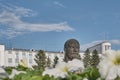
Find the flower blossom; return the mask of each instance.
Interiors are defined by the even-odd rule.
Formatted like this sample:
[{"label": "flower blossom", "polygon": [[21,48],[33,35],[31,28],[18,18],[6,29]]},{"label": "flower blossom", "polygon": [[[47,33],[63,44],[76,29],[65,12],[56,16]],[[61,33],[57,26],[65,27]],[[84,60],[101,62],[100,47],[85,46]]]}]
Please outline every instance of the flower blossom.
[{"label": "flower blossom", "polygon": [[59,77],[64,78],[68,75],[68,72],[83,71],[84,67],[82,62],[80,60],[74,59],[74,60],[67,62],[69,63],[62,62],[58,63],[55,68],[51,69],[48,69],[43,72],[43,76],[47,74],[50,76],[54,76],[55,78]]},{"label": "flower blossom", "polygon": [[80,71],[81,73],[84,69],[84,67],[83,62],[77,59],[73,59],[73,60],[68,62],[68,64],[69,70],[67,71],[73,72]]},{"label": "flower blossom", "polygon": [[4,69],[5,68],[0,67],[0,80],[5,78],[9,76],[8,75]]},{"label": "flower blossom", "polygon": [[59,77],[64,78],[66,77],[68,71],[67,64],[64,62],[60,62],[62,63],[58,63],[56,66],[56,68],[50,69],[48,69],[43,72],[43,76],[47,74],[50,76],[54,76],[55,78]]},{"label": "flower blossom", "polygon": [[120,51],[116,51],[110,50],[111,51],[107,51],[103,56],[103,57],[100,62],[98,66],[100,74],[102,75],[100,76],[106,80],[113,80],[117,78],[118,77],[120,77]]}]

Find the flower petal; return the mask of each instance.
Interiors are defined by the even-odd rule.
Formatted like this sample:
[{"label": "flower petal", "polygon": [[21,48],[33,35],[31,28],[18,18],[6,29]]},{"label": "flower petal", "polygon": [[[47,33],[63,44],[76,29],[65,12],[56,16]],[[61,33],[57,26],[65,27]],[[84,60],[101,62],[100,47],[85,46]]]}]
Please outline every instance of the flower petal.
[{"label": "flower petal", "polygon": [[117,66],[117,74],[120,78],[120,66]]},{"label": "flower petal", "polygon": [[114,66],[110,68],[107,76],[106,75],[106,80],[114,80],[117,76],[117,70],[116,66]]},{"label": "flower petal", "polygon": [[106,60],[102,60],[99,64],[98,66],[99,70],[100,73],[102,78],[105,78],[106,77],[109,70],[111,64],[107,61]]},{"label": "flower petal", "polygon": [[70,71],[75,71],[79,70],[83,71],[84,67],[83,62],[77,59],[73,59],[73,60],[68,62],[69,70]]}]

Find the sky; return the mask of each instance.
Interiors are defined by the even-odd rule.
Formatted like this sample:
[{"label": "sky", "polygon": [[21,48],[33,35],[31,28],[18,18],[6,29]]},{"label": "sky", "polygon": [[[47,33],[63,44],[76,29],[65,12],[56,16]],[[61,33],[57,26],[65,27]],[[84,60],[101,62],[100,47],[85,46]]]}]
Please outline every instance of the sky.
[{"label": "sky", "polygon": [[75,39],[79,41],[81,47],[87,44],[92,43],[98,41],[105,40],[110,41],[112,45],[112,49],[119,50],[120,48],[120,0],[0,0],[0,43],[5,45],[7,49],[8,48],[12,48],[29,49],[41,49],[51,51],[60,51],[64,50],[64,43],[69,39]]}]

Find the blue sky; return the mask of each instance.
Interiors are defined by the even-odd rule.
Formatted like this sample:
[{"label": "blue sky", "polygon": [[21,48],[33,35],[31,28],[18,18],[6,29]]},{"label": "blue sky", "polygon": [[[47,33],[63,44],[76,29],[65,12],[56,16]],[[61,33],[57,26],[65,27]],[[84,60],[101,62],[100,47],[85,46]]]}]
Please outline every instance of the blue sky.
[{"label": "blue sky", "polygon": [[73,38],[78,40],[81,46],[82,46],[89,43],[101,40],[107,40],[111,42],[112,44],[112,48],[117,50],[120,49],[120,4],[120,0],[0,0],[0,44],[4,44],[8,47],[18,48],[29,49],[33,48],[36,49],[42,49],[52,51],[59,51],[63,50],[65,41],[72,38]]}]

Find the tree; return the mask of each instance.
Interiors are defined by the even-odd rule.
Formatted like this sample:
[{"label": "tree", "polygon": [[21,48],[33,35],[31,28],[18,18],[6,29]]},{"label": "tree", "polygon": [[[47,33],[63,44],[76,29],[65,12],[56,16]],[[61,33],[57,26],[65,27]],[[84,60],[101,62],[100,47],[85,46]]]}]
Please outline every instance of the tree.
[{"label": "tree", "polygon": [[96,67],[100,61],[98,53],[96,49],[92,52],[91,62],[92,66]]},{"label": "tree", "polygon": [[55,55],[53,67],[55,68],[55,67],[58,62],[59,58],[56,56]]},{"label": "tree", "polygon": [[83,61],[84,63],[84,67],[87,67],[91,65],[91,58],[89,49],[88,48],[85,52]]},{"label": "tree", "polygon": [[48,56],[46,66],[50,68],[51,64],[51,60]]},{"label": "tree", "polygon": [[37,64],[37,65],[33,67],[37,70],[44,70],[46,66],[46,56],[44,51],[43,50],[39,50],[37,54],[35,55],[35,59],[34,59]]}]

